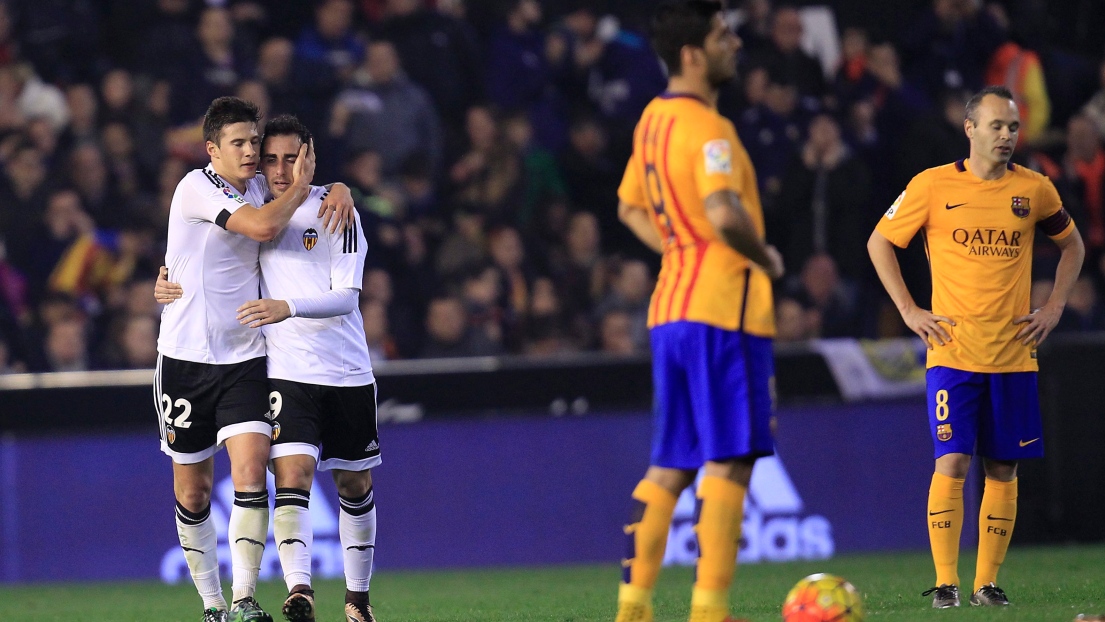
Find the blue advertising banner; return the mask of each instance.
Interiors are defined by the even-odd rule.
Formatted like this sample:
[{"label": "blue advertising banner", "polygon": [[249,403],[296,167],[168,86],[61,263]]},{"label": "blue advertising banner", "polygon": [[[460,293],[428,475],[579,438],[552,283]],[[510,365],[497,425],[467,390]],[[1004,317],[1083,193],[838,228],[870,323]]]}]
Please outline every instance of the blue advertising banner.
[{"label": "blue advertising banner", "polygon": [[[647,466],[651,425],[649,415],[641,412],[427,421],[381,428],[383,465],[373,472],[380,525],[376,563],[381,569],[598,562],[616,563],[622,551],[621,528],[630,508],[629,494]],[[157,433],[40,435],[6,434],[0,441],[0,582],[161,578],[169,583],[189,579],[175,533],[170,461],[158,451]],[[783,408],[778,414],[778,456],[759,462],[750,489],[740,557],[746,562],[824,558],[845,552],[927,548],[924,515],[932,458],[923,403],[909,402]],[[338,541],[336,492],[324,473],[312,492],[316,571],[319,576],[341,577],[341,550]],[[671,563],[693,563],[692,498],[687,492],[677,508],[666,560]],[[225,453],[218,454],[212,513],[222,542],[233,496]],[[262,578],[282,577],[271,539],[262,568]],[[229,553],[225,546],[218,555],[228,571]]]}]

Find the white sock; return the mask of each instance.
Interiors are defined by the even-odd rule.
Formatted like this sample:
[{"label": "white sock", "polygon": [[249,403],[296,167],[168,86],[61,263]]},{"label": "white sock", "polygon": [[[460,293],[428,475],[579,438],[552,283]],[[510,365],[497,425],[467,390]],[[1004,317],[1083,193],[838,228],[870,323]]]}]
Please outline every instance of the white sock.
[{"label": "white sock", "polygon": [[376,534],[376,511],[371,487],[363,497],[351,499],[339,496],[340,509],[339,516],[339,534],[342,548],[347,590],[355,592],[368,592],[371,578]]},{"label": "white sock", "polygon": [[267,490],[256,492],[243,492],[235,491],[235,501],[230,515],[228,535],[230,542],[233,572],[233,601],[236,602],[254,595],[266,540],[269,514]]},{"label": "white sock", "polygon": [[297,585],[311,585],[313,533],[309,512],[310,490],[291,488],[277,488],[275,498],[274,521],[274,535],[285,579],[289,592]]},{"label": "white sock", "polygon": [[176,524],[178,536],[191,576],[202,599],[204,609],[214,608],[224,610],[228,608],[222,593],[217,556],[217,538],[216,529],[210,520],[210,505],[198,513],[192,513],[178,503],[176,507]]}]

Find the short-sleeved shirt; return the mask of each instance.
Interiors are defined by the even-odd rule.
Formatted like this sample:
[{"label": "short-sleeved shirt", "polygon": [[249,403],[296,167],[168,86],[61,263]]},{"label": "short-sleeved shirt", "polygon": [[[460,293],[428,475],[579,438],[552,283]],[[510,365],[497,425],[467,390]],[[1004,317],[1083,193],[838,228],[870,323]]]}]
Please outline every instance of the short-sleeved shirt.
[{"label": "short-sleeved shirt", "polygon": [[226,223],[234,212],[248,205],[250,209],[264,204],[266,183],[260,175],[248,181],[245,194],[241,194],[209,166],[191,171],[179,182],[171,202],[165,263],[169,281],[179,283],[183,289],[183,297],[164,308],[157,350],[165,356],[179,360],[211,364],[230,364],[265,356],[264,340],[259,331],[241,325],[236,318],[238,308],[243,302],[258,298],[260,273],[258,261],[259,243],[245,236],[226,230]]},{"label": "short-sleeved shirt", "polygon": [[1075,227],[1049,178],[1011,163],[1000,179],[983,180],[972,173],[965,159],[954,163],[926,170],[916,175],[878,223],[876,230],[898,247],[905,248],[916,233],[922,230],[931,268],[933,285],[932,313],[951,318],[957,325],[948,328],[953,342],[944,346],[937,345],[928,352],[928,367],[942,366],[967,371],[988,373],[1038,371],[1035,346],[1026,346],[1014,337],[1022,326],[1013,324],[1013,320],[1030,312],[1032,250],[1036,226],[1053,239],[1064,239]]},{"label": "short-sleeved shirt", "polygon": [[772,289],[769,277],[721,239],[707,218],[704,200],[716,191],[731,190],[739,196],[760,235],[764,236],[764,221],[753,166],[731,122],[719,114],[715,108],[696,96],[667,92],[654,99],[644,111],[634,133],[634,149],[618,192],[623,203],[647,209],[663,243],[661,271],[650,304],[648,323],[650,327],[678,321],[694,321],[729,330],[740,330],[763,337],[774,336]]},{"label": "short-sleeved shirt", "polygon": [[[310,194],[293,215],[288,226],[270,242],[261,244],[261,297],[282,300],[320,296],[332,290],[348,288],[360,290],[367,249],[358,214],[350,228],[331,234],[317,215],[327,190],[313,186]],[[279,323],[264,326],[269,377],[304,383],[332,386],[359,386],[371,384],[374,378],[360,309],[355,307],[349,314],[326,318],[290,318]]]}]

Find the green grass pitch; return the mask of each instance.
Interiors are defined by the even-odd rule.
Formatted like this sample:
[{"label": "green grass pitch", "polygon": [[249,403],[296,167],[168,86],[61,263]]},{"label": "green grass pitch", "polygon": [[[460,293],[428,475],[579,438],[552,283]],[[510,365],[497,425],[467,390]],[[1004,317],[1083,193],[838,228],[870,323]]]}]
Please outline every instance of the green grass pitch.
[{"label": "green grass pitch", "polygon": [[[930,599],[919,596],[932,583],[931,561],[926,553],[847,556],[821,562],[746,565],[739,568],[732,596],[735,615],[757,622],[780,621],[781,602],[792,583],[813,572],[830,572],[849,578],[865,596],[869,620],[904,622],[936,620],[995,620],[1003,622],[1069,622],[1078,613],[1105,613],[1105,545],[1055,548],[1015,547],[1009,553],[1000,579],[1014,606],[1001,610],[968,607],[964,596],[964,606],[957,610],[931,610]],[[440,572],[378,572],[373,579],[373,601],[380,622],[612,622],[619,570],[616,564],[589,566],[464,570]],[[191,585],[172,586],[146,582],[126,583],[9,586],[0,590],[0,619],[4,622],[197,622],[200,617],[200,602]],[[685,621],[692,576],[690,568],[665,568],[656,590],[656,622]],[[319,622],[340,622],[344,584],[338,580],[316,583]],[[281,583],[265,583],[259,588],[258,599],[277,619],[285,591]],[[973,576],[973,558],[964,557],[959,568],[962,581],[969,582]]]}]

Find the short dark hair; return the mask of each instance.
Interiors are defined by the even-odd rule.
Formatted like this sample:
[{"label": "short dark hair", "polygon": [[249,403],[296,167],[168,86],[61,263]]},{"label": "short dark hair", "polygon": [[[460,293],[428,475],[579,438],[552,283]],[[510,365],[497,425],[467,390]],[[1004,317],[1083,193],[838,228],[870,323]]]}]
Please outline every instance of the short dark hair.
[{"label": "short dark hair", "polygon": [[282,114],[268,121],[265,125],[261,141],[263,148],[265,139],[274,136],[295,135],[299,137],[303,144],[309,144],[312,138],[312,135],[308,128],[295,116],[290,114]]},{"label": "short dark hair", "polygon": [[210,105],[204,117],[203,128],[203,139],[218,145],[221,137],[221,131],[225,126],[243,122],[258,124],[261,116],[258,106],[253,103],[237,97],[228,96],[216,98]]},{"label": "short dark hair", "polygon": [[998,85],[992,85],[984,88],[973,95],[968,101],[965,107],[965,119],[977,124],[977,110],[983,99],[988,95],[994,95],[1010,101],[1014,100],[1014,96],[1010,90],[1004,86]]},{"label": "short dark hair", "polygon": [[681,51],[684,46],[704,47],[706,38],[712,29],[712,18],[723,10],[720,2],[709,0],[669,0],[659,6],[651,21],[651,44],[656,53],[666,65],[669,75],[676,76],[682,74]]}]

